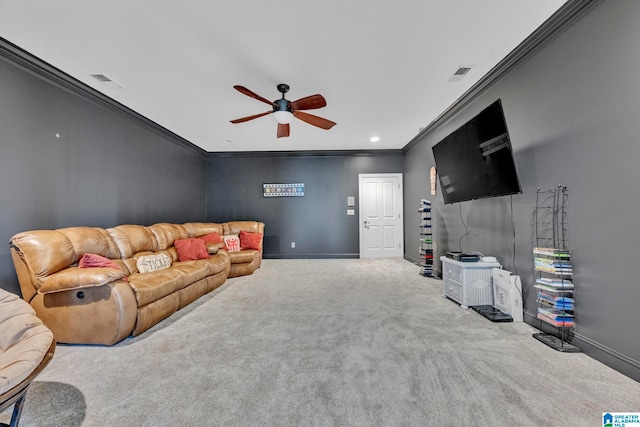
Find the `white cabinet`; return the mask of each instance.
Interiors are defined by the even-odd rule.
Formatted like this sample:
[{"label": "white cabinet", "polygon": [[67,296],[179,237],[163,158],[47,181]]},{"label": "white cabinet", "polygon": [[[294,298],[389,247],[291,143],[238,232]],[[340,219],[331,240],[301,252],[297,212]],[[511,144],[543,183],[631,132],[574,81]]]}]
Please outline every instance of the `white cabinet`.
[{"label": "white cabinet", "polygon": [[483,305],[493,305],[492,274],[491,268],[499,268],[500,264],[496,262],[461,262],[442,256],[440,259],[442,263],[443,291],[443,296],[447,297],[459,303],[464,310],[470,306]]}]

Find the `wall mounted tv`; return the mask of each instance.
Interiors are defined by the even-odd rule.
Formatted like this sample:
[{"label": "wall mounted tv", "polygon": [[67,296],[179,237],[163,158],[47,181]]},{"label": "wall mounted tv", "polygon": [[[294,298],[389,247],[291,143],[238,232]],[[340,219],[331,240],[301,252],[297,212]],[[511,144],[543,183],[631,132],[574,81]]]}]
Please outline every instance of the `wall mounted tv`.
[{"label": "wall mounted tv", "polygon": [[504,116],[501,100],[499,99],[472,119],[432,147],[441,189],[445,204],[521,193],[521,189],[511,147],[511,143]]}]

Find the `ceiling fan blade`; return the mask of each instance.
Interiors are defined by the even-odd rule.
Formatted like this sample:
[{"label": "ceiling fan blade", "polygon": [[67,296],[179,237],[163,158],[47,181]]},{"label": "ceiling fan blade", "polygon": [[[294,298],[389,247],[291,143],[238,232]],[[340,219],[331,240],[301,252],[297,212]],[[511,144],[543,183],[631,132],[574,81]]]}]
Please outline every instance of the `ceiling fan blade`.
[{"label": "ceiling fan blade", "polygon": [[239,85],[235,85],[234,88],[240,92],[248,96],[273,106],[275,104],[274,103],[248,89],[243,86]]},{"label": "ceiling fan blade", "polygon": [[308,96],[297,100],[290,103],[291,109],[296,110],[305,110],[316,109],[324,107],[327,105],[325,98],[319,94]]},{"label": "ceiling fan blade", "polygon": [[288,124],[284,124],[278,123],[277,134],[277,138],[286,137],[290,136],[290,125]]},{"label": "ceiling fan blade", "polygon": [[314,126],[327,130],[333,127],[336,123],[321,117],[295,110],[293,112],[294,116],[303,121]]},{"label": "ceiling fan blade", "polygon": [[237,119],[233,120],[231,120],[231,123],[235,124],[244,122],[258,118],[272,113],[274,111],[268,111],[263,113],[262,113]]}]

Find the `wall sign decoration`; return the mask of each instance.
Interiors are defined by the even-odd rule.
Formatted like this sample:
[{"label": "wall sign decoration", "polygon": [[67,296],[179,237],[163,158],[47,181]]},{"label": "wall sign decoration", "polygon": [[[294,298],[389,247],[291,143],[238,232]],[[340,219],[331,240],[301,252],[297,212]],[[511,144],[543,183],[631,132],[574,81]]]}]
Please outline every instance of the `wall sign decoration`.
[{"label": "wall sign decoration", "polygon": [[263,185],[263,193],[264,197],[289,197],[298,196],[296,197],[304,196],[304,183],[296,183],[276,184],[264,184]]},{"label": "wall sign decoration", "polygon": [[436,195],[437,172],[436,171],[435,167],[431,167],[430,172],[430,194],[432,195]]}]

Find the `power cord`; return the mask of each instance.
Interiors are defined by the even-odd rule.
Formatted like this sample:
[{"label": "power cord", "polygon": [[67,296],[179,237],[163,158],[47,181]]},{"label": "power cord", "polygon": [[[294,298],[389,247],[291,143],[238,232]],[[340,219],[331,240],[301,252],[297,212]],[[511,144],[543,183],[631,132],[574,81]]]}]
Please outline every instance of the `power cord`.
[{"label": "power cord", "polygon": [[[519,276],[516,264],[516,236],[514,219],[513,200],[513,194],[510,197],[510,212],[512,228],[513,244],[513,256],[512,260],[513,264],[513,268],[516,276],[519,277]],[[523,298],[522,289],[519,290],[521,302]]]},{"label": "power cord", "polygon": [[[462,225],[463,225],[465,229],[465,233],[459,240],[459,244],[460,252],[464,252],[462,250],[462,240],[469,235],[468,227],[467,226],[462,215],[462,203],[459,203],[459,215],[461,219]],[[468,239],[467,241],[467,246],[468,244]]]},{"label": "power cord", "polygon": [[516,263],[516,236],[514,218],[513,201],[513,197],[511,194],[510,199],[510,212],[512,228],[513,244],[513,266],[515,274],[518,275],[518,273]]}]

